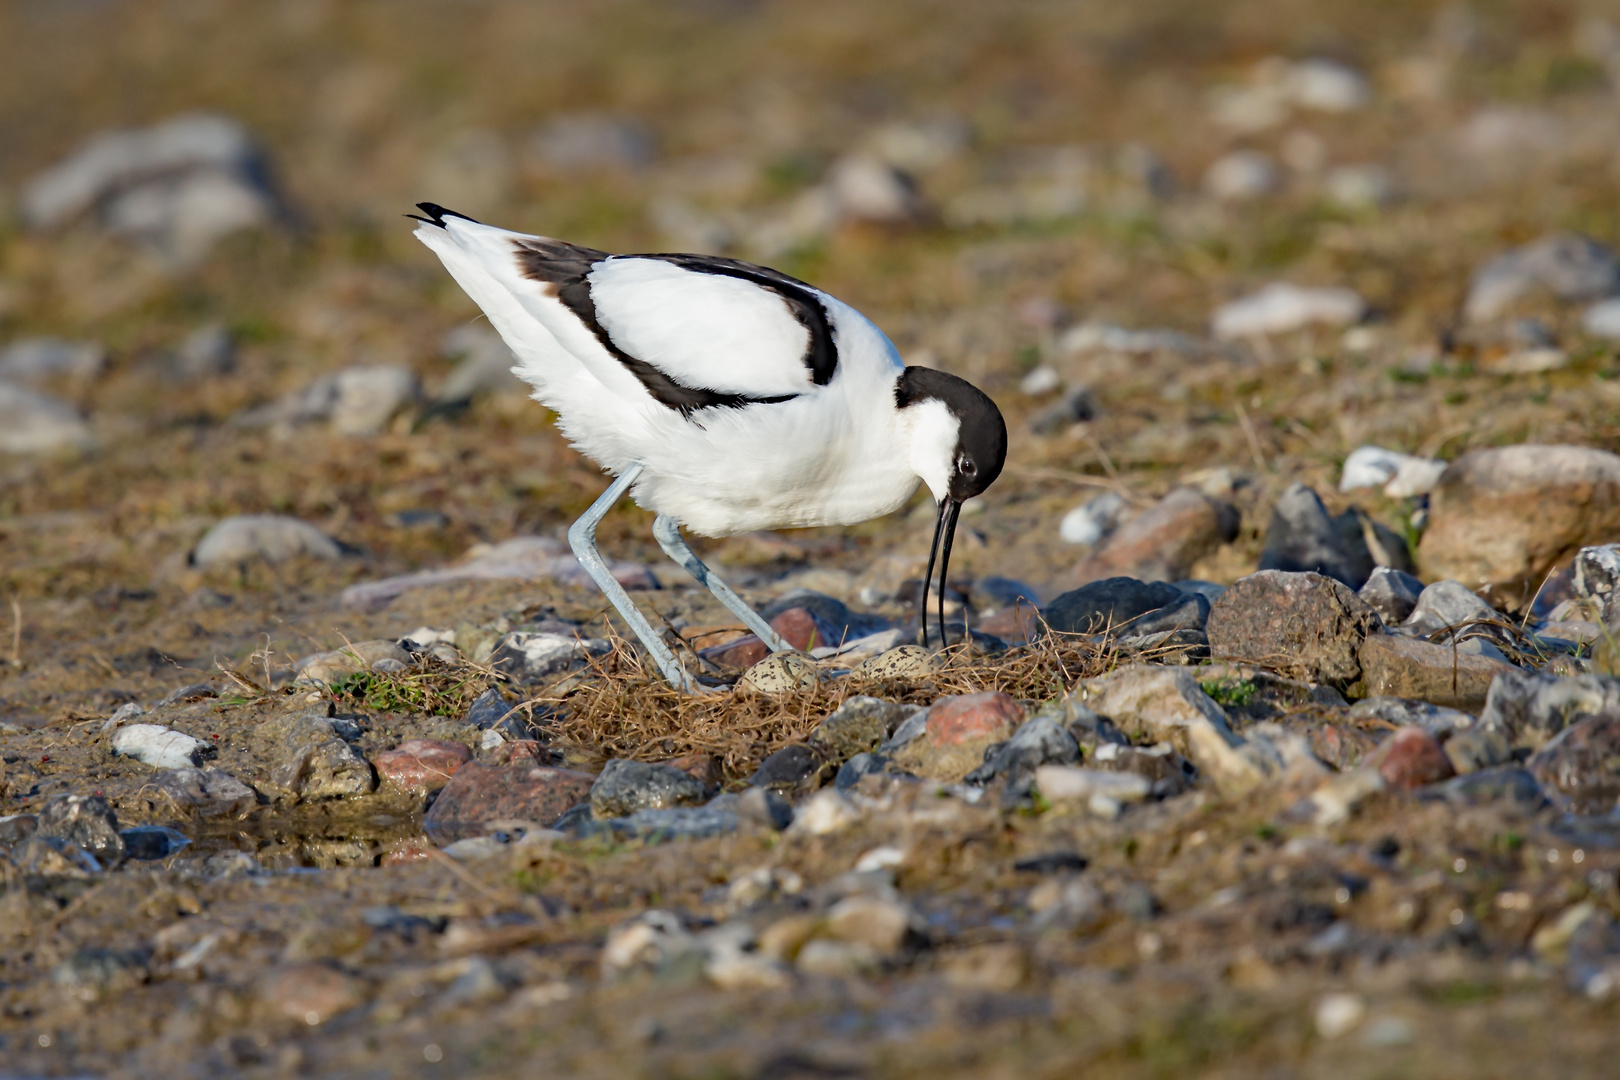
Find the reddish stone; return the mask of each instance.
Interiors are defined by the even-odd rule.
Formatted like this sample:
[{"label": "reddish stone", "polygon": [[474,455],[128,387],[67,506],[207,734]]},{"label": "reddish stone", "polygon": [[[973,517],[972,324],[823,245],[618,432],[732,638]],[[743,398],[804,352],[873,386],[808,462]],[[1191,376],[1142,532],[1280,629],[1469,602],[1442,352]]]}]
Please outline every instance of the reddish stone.
[{"label": "reddish stone", "polygon": [[721,763],[714,755],[701,753],[693,753],[671,759],[666,763],[690,775],[706,785],[712,787],[718,786],[723,778]]},{"label": "reddish stone", "polygon": [[586,800],[595,777],[584,773],[523,762],[494,767],[471,761],[460,768],[433,803],[424,820],[424,830],[437,843],[443,844],[484,833],[485,823],[502,820],[525,820],[548,826],[570,808]]},{"label": "reddish stone", "polygon": [[502,743],[490,750],[482,760],[485,765],[503,766],[519,762],[532,762],[545,763],[550,760],[550,752],[543,744],[532,740],[515,740]]},{"label": "reddish stone", "polygon": [[386,867],[404,865],[427,860],[435,846],[425,837],[412,837],[395,842],[379,859],[379,866]]},{"label": "reddish stone", "polygon": [[1377,737],[1371,733],[1360,729],[1329,723],[1310,732],[1311,748],[1314,755],[1324,762],[1342,771],[1356,767],[1377,745]]},{"label": "reddish stone", "polygon": [[934,746],[951,746],[978,740],[1009,737],[1023,719],[1025,713],[1016,700],[1003,692],[988,691],[967,695],[941,697],[930,709],[926,725],[927,736]]},{"label": "reddish stone", "polygon": [[[796,607],[783,611],[770,621],[771,627],[791,646],[802,651],[830,644],[837,644],[833,632],[817,620],[809,610]],[[756,635],[749,633],[723,644],[700,650],[700,655],[710,661],[724,666],[745,669],[766,658],[770,650]]]},{"label": "reddish stone", "polygon": [[1237,536],[1240,515],[1233,506],[1190,487],[1173,488],[1161,501],[1123,525],[1077,566],[1070,577],[1073,586],[1122,575],[1145,581],[1172,581],[1186,577],[1196,561]]},{"label": "reddish stone", "polygon": [[1379,745],[1370,762],[1391,788],[1410,790],[1455,776],[1455,770],[1438,741],[1420,727],[1407,726],[1398,729]]},{"label": "reddish stone", "polygon": [[1011,644],[1021,644],[1030,641],[1040,632],[1041,621],[1038,609],[1032,605],[1021,601],[979,621],[978,630],[993,635]]},{"label": "reddish stone", "polygon": [[374,755],[372,762],[381,781],[400,789],[423,792],[441,789],[471,756],[467,748],[459,743],[429,739],[412,739],[404,742],[394,749]]}]

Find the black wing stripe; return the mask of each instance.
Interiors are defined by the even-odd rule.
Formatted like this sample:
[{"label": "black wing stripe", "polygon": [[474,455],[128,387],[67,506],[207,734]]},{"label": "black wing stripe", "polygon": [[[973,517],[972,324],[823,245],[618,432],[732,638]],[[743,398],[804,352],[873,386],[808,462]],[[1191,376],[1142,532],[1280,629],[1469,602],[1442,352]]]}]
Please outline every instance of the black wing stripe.
[{"label": "black wing stripe", "polygon": [[587,276],[596,264],[613,257],[607,253],[550,239],[536,238],[516,242],[519,267],[526,278],[554,287],[559,300],[590,329],[599,342],[640,381],[656,401],[689,417],[698,409],[718,407],[740,408],[753,404],[775,404],[792,400],[797,394],[757,397],[687,386],[673,379],[649,363],[626,352],[616,344],[598,319]]}]

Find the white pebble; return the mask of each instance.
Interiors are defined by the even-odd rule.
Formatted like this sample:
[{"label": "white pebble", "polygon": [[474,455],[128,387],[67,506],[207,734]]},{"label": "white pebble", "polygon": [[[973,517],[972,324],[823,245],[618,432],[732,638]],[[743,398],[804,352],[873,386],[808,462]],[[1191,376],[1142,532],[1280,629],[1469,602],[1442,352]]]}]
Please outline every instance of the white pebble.
[{"label": "white pebble", "polygon": [[1319,1034],[1330,1039],[1339,1037],[1354,1029],[1365,1016],[1366,1006],[1361,996],[1350,993],[1333,993],[1325,996],[1318,1002],[1315,1012],[1315,1025]]},{"label": "white pebble", "polygon": [[1446,461],[1427,459],[1368,445],[1356,448],[1346,459],[1341,474],[1340,491],[1345,492],[1368,487],[1382,487],[1390,497],[1400,498],[1426,494],[1434,488],[1447,467]]},{"label": "white pebble", "polygon": [[1212,323],[1213,336],[1227,340],[1290,332],[1315,324],[1342,326],[1357,322],[1366,311],[1365,301],[1355,292],[1347,288],[1305,288],[1277,281],[1249,295],[1223,305],[1215,312]]},{"label": "white pebble", "polygon": [[1061,520],[1059,526],[1059,537],[1066,543],[1093,546],[1115,529],[1120,523],[1126,509],[1124,499],[1116,493],[1109,492],[1092,499],[1067,513]]},{"label": "white pebble", "polygon": [[133,724],[120,728],[112,738],[112,748],[116,754],[131,757],[158,768],[175,769],[194,767],[200,763],[204,744],[199,740],[161,725],[149,724]]}]

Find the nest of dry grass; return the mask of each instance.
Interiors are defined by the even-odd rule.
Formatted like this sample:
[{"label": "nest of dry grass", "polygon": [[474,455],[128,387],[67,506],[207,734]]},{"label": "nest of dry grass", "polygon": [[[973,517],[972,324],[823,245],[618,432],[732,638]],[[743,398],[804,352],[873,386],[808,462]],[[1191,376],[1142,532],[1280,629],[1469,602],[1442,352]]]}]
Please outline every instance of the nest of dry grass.
[{"label": "nest of dry grass", "polygon": [[723,687],[704,694],[683,694],[667,684],[638,651],[617,637],[610,652],[548,693],[523,704],[527,708],[549,708],[556,714],[549,722],[558,743],[590,761],[623,758],[658,760],[697,754],[712,755],[729,781],[749,777],[766,757],[790,743],[802,741],[820,721],[852,695],[869,695],[910,704],[928,704],[942,696],[999,690],[1028,703],[1060,695],[1084,679],[1095,677],[1118,665],[1124,654],[1112,639],[1049,635],[995,657],[974,656],[966,646],[955,646],[938,654],[940,669],[924,678],[905,680],[877,680],[858,673],[836,674],[829,663],[822,666],[826,676],[815,689],[774,695]]}]

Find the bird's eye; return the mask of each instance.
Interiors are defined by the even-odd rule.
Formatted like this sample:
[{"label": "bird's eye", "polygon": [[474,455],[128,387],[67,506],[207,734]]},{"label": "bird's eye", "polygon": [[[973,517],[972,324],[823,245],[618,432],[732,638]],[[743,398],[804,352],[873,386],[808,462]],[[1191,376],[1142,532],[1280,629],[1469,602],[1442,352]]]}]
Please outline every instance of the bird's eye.
[{"label": "bird's eye", "polygon": [[976,474],[976,465],[971,459],[964,457],[959,462],[958,467],[960,472],[970,476]]}]

